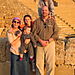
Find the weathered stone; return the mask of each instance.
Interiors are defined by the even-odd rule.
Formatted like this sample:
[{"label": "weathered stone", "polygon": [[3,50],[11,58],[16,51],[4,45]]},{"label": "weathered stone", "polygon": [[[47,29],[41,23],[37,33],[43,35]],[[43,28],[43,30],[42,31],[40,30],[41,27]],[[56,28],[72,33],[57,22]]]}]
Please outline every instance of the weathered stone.
[{"label": "weathered stone", "polygon": [[56,43],[56,64],[64,64],[64,58],[65,54],[64,47],[64,42],[60,40],[59,39]]},{"label": "weathered stone", "polygon": [[66,67],[65,65],[57,67],[56,66],[55,75],[74,75],[74,68],[70,67],[71,66]]},{"label": "weathered stone", "polygon": [[68,64],[75,65],[75,38],[70,38],[68,43],[67,44],[66,54],[65,59],[65,64]]},{"label": "weathered stone", "polygon": [[10,60],[9,59],[9,54],[10,56],[9,49],[9,43],[8,45],[9,41],[8,43],[7,38],[0,38],[0,61],[2,62]]}]

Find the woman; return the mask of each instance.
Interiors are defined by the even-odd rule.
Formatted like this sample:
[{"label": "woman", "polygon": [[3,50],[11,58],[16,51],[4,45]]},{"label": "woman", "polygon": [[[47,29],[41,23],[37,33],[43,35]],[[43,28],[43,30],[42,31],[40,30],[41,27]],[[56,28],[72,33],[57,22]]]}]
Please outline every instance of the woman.
[{"label": "woman", "polygon": [[10,63],[11,61],[11,68],[10,66],[11,70],[11,73],[10,71],[11,75],[31,75],[29,74],[30,72],[29,73],[30,70],[28,61],[29,57],[28,59],[28,54],[26,53],[24,53],[24,57],[23,61],[20,61],[19,58],[19,49],[21,44],[20,39],[20,37],[22,33],[19,29],[18,27],[20,26],[21,22],[21,20],[20,19],[16,17],[17,18],[15,18],[12,20],[12,24],[8,32],[7,31],[8,40],[11,46],[10,48],[11,58]]},{"label": "woman", "polygon": [[[30,26],[31,28],[31,33],[32,31],[33,26],[32,17],[29,15],[25,15],[23,19],[25,26]],[[35,61],[33,59],[33,63],[31,63],[32,71],[35,72]],[[37,48],[34,48],[34,58],[35,60],[35,49]],[[29,42],[31,40],[29,39],[27,42]]]},{"label": "woman", "polygon": [[[23,19],[24,23],[24,24],[19,26],[19,28],[22,32],[24,27],[25,26],[30,26],[31,28],[31,32],[33,27],[32,17],[29,15],[25,15]],[[26,39],[26,40],[27,45],[30,41],[30,39]]]},{"label": "woman", "polygon": [[24,23],[24,24],[19,26],[19,29],[22,30],[23,30],[23,27],[26,26],[30,26],[32,30],[33,25],[32,18],[30,15],[25,15],[23,19]]},{"label": "woman", "polygon": [[19,58],[19,51],[20,43],[20,39],[21,31],[17,28],[20,26],[21,22],[21,20],[20,19],[16,17],[16,19],[15,17],[12,21],[12,24],[8,32],[7,33],[8,40],[11,46],[10,48],[11,58],[10,60],[11,64],[11,73],[10,71],[11,75],[19,75],[18,68],[17,61]]},{"label": "woman", "polygon": [[[23,30],[24,26],[32,27],[31,28],[31,32],[33,27],[32,17],[29,15],[25,15],[23,19],[24,23],[24,25],[20,25],[21,30]],[[31,64],[31,68],[34,73],[35,71],[35,65],[34,60],[33,58],[32,62],[30,58]],[[25,42],[28,44],[30,41],[30,39],[26,39]],[[35,56],[35,51],[34,54]],[[33,75],[33,74],[32,73],[32,75]]]}]

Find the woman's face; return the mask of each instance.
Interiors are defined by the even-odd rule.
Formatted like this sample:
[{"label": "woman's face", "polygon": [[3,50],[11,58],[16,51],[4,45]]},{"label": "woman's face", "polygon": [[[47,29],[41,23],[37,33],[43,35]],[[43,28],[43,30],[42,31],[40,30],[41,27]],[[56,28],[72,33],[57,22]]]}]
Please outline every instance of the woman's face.
[{"label": "woman's face", "polygon": [[18,28],[19,24],[20,26],[20,21],[16,20],[13,21],[14,28]]},{"label": "woman's face", "polygon": [[29,27],[31,25],[31,21],[30,17],[25,17],[25,22]]}]

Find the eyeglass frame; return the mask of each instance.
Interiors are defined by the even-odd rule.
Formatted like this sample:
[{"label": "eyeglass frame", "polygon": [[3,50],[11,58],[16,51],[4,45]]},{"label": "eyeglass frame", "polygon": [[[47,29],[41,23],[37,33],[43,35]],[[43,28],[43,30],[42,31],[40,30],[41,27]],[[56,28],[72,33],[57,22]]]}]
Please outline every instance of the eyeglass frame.
[{"label": "eyeglass frame", "polygon": [[16,23],[20,24],[19,20],[18,23],[17,21],[13,21],[13,23]]}]

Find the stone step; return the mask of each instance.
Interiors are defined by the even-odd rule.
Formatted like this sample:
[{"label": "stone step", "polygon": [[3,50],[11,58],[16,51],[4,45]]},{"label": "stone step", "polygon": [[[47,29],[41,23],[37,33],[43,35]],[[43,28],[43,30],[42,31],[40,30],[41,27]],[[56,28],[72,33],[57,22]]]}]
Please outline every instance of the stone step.
[{"label": "stone step", "polygon": [[75,23],[75,12],[74,14],[75,10],[74,11],[75,7],[75,3],[71,0],[55,0],[59,3],[58,7],[55,8],[55,13],[57,14],[68,22],[70,23],[68,24],[74,25]]},{"label": "stone step", "polygon": [[[63,22],[58,18],[56,16],[56,21],[59,28],[59,35],[61,36],[65,36],[63,37],[67,36],[64,34],[75,34],[75,32],[71,27],[73,27],[75,30],[75,9],[74,11],[75,7],[75,3],[71,0],[55,0],[59,3],[58,7],[55,7],[55,14],[56,14],[61,18],[66,21],[66,22],[65,23]],[[70,28],[67,24],[64,24],[66,23],[67,21],[70,26],[71,24]]]},{"label": "stone step", "polygon": [[24,1],[26,0],[19,0],[20,2],[24,4],[35,12],[37,12],[37,7],[36,3],[32,0],[31,1],[29,0]]}]

